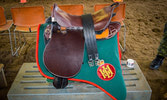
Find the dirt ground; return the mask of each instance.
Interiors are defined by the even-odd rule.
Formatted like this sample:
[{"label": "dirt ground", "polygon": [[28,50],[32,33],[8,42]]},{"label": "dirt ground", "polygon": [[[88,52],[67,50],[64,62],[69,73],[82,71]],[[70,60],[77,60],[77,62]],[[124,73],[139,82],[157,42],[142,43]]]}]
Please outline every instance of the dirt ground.
[{"label": "dirt ground", "polygon": [[[123,0],[126,4],[126,18],[124,21],[126,25],[127,30],[126,39],[126,52],[122,54],[122,59],[127,60],[125,59],[131,58],[135,60],[136,60],[143,72],[152,90],[152,100],[167,100],[167,60],[166,58],[163,64],[160,68],[159,70],[150,70],[149,67],[151,61],[153,60],[157,53],[157,49],[159,45],[161,39],[163,35],[163,31],[165,22],[167,22],[167,1],[165,0]],[[19,70],[21,66],[24,62],[35,62],[35,51],[36,39],[36,35],[26,35],[27,43],[19,56],[12,57],[10,49],[9,39],[9,35],[0,35],[0,63],[3,63],[5,67],[4,66],[5,73],[7,80],[8,86],[9,87],[0,89],[0,100],[7,100],[7,93]],[[28,3],[24,4],[20,4],[18,0],[3,0],[6,2],[0,1],[0,6],[4,7],[7,19],[12,19],[10,9],[13,7],[34,6],[39,5],[43,5],[45,9],[45,14],[46,18],[51,15],[50,14],[50,8],[54,3],[61,4],[84,4],[84,11],[85,13],[89,13],[93,12],[93,8],[95,4],[106,3],[112,3],[111,0],[28,0]],[[120,33],[121,37],[120,41],[122,44],[123,38],[122,40],[123,28]],[[7,33],[7,31],[3,32],[0,33]],[[13,31],[14,25],[12,28],[12,33]]]}]

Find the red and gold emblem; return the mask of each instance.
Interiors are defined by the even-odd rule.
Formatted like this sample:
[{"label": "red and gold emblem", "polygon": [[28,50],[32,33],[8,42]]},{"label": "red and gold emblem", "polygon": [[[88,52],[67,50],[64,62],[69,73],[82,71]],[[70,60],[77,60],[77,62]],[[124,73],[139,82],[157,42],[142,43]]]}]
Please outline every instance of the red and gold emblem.
[{"label": "red and gold emblem", "polygon": [[106,63],[101,65],[100,65],[97,70],[97,74],[99,78],[103,80],[108,81],[114,78],[114,77],[116,73],[114,66],[110,64]]}]

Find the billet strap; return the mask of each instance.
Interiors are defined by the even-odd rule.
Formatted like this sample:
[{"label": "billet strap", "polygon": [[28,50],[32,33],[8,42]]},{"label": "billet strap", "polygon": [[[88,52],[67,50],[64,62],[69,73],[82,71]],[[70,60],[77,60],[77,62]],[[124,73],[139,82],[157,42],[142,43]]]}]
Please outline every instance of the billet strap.
[{"label": "billet strap", "polygon": [[99,59],[99,57],[97,49],[96,39],[94,27],[93,19],[91,15],[92,14],[88,14],[80,16],[82,17],[82,22],[84,35],[85,41],[86,46],[88,55],[88,60],[89,66],[94,66],[94,61],[95,59],[95,64]]}]

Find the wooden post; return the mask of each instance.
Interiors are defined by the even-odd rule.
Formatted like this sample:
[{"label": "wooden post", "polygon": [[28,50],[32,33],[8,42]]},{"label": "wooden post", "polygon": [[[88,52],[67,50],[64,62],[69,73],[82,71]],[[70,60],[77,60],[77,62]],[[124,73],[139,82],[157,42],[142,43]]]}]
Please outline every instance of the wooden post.
[{"label": "wooden post", "polygon": [[5,66],[2,64],[0,64],[0,88],[5,87],[7,87],[7,83],[4,72],[3,67]]}]

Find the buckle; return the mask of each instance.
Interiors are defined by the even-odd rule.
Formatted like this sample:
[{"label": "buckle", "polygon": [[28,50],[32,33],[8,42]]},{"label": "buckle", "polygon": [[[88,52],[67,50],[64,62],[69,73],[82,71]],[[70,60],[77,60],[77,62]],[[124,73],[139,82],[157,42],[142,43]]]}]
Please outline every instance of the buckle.
[{"label": "buckle", "polygon": [[96,61],[95,59],[95,64],[96,66],[100,66],[100,61],[102,60],[98,59]]},{"label": "buckle", "polygon": [[89,60],[88,63],[90,67],[93,67],[94,65],[94,61],[93,60]]},{"label": "buckle", "polygon": [[95,65],[98,66],[100,65],[100,61],[98,53],[96,54],[95,55]]},{"label": "buckle", "polygon": [[53,17],[51,17],[51,22],[56,22],[56,19]]}]

